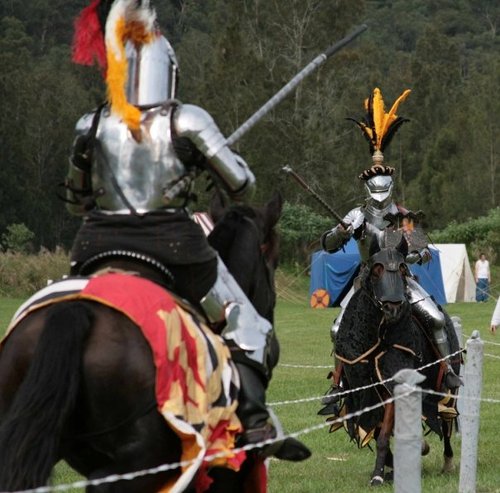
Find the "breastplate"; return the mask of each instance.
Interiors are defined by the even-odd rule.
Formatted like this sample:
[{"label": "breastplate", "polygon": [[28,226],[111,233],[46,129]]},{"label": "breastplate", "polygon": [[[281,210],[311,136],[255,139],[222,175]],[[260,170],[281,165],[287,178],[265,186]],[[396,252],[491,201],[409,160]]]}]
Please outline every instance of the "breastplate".
[{"label": "breastplate", "polygon": [[393,202],[383,209],[377,209],[368,205],[361,208],[365,218],[365,223],[364,230],[358,244],[360,253],[362,260],[366,261],[370,256],[370,250],[375,242],[381,244],[384,229],[391,223],[383,218],[386,214],[391,213],[396,214],[398,211],[397,207]]},{"label": "breastplate", "polygon": [[102,112],[97,130],[92,171],[92,186],[97,195],[96,202],[101,209],[118,212],[131,212],[122,198],[122,195],[139,214],[165,207],[176,207],[185,205],[186,193],[191,185],[190,180],[186,180],[186,184],[178,189],[175,196],[167,201],[164,193],[171,189],[172,185],[188,175],[186,168],[176,155],[171,141],[171,117],[172,107],[157,107],[142,111],[140,139],[136,139],[125,123],[106,108]]}]

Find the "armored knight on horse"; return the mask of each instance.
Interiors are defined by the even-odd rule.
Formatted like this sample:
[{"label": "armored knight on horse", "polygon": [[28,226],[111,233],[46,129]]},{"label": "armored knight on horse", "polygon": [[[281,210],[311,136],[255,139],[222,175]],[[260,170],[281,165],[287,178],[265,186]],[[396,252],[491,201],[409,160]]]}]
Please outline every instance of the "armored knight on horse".
[{"label": "armored knight on horse", "polygon": [[[330,253],[338,251],[353,237],[357,240],[364,265],[373,253],[373,244],[380,244],[386,230],[390,226],[401,231],[408,246],[408,253],[405,260],[407,264],[417,263],[423,264],[429,261],[431,257],[426,238],[419,223],[420,213],[414,213],[395,203],[392,197],[394,168],[385,165],[383,153],[395,133],[407,119],[396,114],[399,104],[404,101],[411,91],[407,89],[394,103],[389,113],[385,113],[381,91],[377,87],[365,102],[366,116],[360,121],[351,118],[361,129],[369,143],[373,164],[370,168],[364,170],[358,177],[364,181],[368,197],[364,205],[351,210],[337,226],[323,234],[320,241],[323,249]],[[445,315],[442,310],[419,284],[416,279],[409,274],[406,279],[408,297],[411,304],[413,313],[433,338],[434,343],[442,358],[449,356],[450,346],[445,328]],[[332,385],[321,402],[327,406],[320,414],[330,414],[337,400],[342,364],[338,363],[332,375]],[[448,360],[446,360],[446,373],[443,384],[449,389],[454,389],[461,385],[461,380],[454,372]],[[331,338],[334,345],[337,333],[341,326],[346,304],[331,327]]]},{"label": "armored knight on horse", "polygon": [[[164,275],[160,281],[201,310],[227,341],[240,374],[241,384],[238,413],[245,430],[243,443],[255,443],[277,436],[265,404],[265,391],[278,357],[278,346],[272,325],[258,314],[215,251],[209,244],[200,226],[193,221],[187,208],[193,199],[192,188],[194,180],[205,171],[235,202],[248,201],[254,195],[255,177],[246,162],[225,144],[225,138],[210,115],[200,107],[177,101],[178,65],[173,47],[159,31],[150,2],[131,0],[101,1],[95,0],[77,24],[74,58],[75,62],[87,64],[97,58],[105,70],[109,101],[79,119],[66,183],[68,211],[85,218],[72,247],[71,274],[89,275],[111,258],[133,258],[157,267]],[[289,438],[281,445],[288,448],[287,458],[301,460],[309,456],[309,450],[295,439]],[[99,22],[89,23],[89,16],[96,18]]]}]

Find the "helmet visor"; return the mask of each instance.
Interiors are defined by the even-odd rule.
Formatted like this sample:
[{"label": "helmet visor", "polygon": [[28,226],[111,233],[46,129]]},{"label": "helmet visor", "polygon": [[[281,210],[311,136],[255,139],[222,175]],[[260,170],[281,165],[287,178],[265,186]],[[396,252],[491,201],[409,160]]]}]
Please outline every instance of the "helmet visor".
[{"label": "helmet visor", "polygon": [[378,202],[384,202],[391,196],[393,187],[393,181],[391,176],[378,175],[369,179],[366,183],[366,187],[371,198]]},{"label": "helmet visor", "polygon": [[126,45],[126,55],[128,63],[127,96],[128,103],[138,106],[157,105],[175,97],[175,89],[177,66],[174,53],[168,41],[162,36],[158,36],[153,42],[141,45],[137,48],[130,40]]}]

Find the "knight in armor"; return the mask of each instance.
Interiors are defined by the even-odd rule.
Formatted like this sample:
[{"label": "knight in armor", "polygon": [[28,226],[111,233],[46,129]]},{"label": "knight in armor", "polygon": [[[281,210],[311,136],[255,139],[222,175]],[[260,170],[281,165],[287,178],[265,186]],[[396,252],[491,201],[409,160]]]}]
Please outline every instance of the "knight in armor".
[{"label": "knight in armor", "polygon": [[[170,272],[175,280],[174,292],[203,311],[210,323],[223,324],[222,337],[233,347],[241,383],[238,414],[245,430],[242,443],[256,443],[276,436],[276,428],[271,422],[265,399],[271,368],[270,344],[274,334],[272,324],[259,315],[209,243],[201,227],[193,220],[188,208],[193,199],[192,189],[194,181],[200,174],[208,174],[236,203],[251,200],[255,187],[255,177],[246,162],[225,144],[225,139],[212,117],[201,107],[182,103],[176,99],[178,64],[173,48],[157,27],[153,10],[146,1],[129,0],[95,1],[82,12],[76,26],[73,61],[88,64],[103,51],[108,99],[106,103],[81,117],[78,122],[65,185],[68,212],[84,218],[71,250],[71,274],[88,276],[106,259],[119,256],[135,258]],[[300,460],[309,457],[310,451],[295,439],[289,438],[280,443],[281,458]],[[95,16],[104,28],[92,35],[100,38],[102,45],[89,46],[89,16]]]},{"label": "knight in armor", "polygon": [[[385,113],[381,91],[377,87],[373,93],[365,102],[367,116],[360,121],[352,120],[360,127],[370,144],[373,165],[358,176],[364,183],[367,195],[364,205],[353,209],[345,215],[342,222],[322,235],[320,241],[322,248],[331,254],[341,249],[353,237],[357,240],[363,266],[369,258],[373,244],[382,245],[385,229],[395,224],[402,232],[408,246],[407,264],[425,264],[432,258],[426,238],[418,222],[418,214],[412,213],[396,203],[392,197],[394,184],[393,179],[394,168],[385,165],[383,152],[397,130],[408,119],[395,115],[399,104],[406,99],[411,90],[404,91],[394,104],[389,113]],[[407,280],[407,293],[414,314],[433,337],[435,345],[442,358],[449,356],[450,349],[445,328],[445,317],[442,310],[414,278],[409,276]],[[328,415],[338,398],[341,370],[341,364],[336,363],[336,369],[331,375],[332,385],[321,402],[329,408],[320,412]],[[453,389],[461,385],[461,380],[454,372],[448,360],[445,360],[447,370],[444,381],[447,388]],[[343,301],[343,307],[331,327],[331,339],[334,344],[349,299]]]}]

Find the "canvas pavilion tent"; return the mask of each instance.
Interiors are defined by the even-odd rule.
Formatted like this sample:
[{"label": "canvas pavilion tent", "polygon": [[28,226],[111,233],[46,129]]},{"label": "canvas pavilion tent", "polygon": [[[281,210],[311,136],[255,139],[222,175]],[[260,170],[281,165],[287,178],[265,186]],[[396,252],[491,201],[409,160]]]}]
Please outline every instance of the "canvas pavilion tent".
[{"label": "canvas pavilion tent", "polygon": [[348,292],[354,279],[358,272],[361,259],[356,241],[352,238],[344,247],[344,249],[332,254],[330,254],[322,250],[313,253],[311,261],[310,296],[314,296],[314,293],[326,291],[329,296],[325,306],[339,306],[340,302]]},{"label": "canvas pavilion tent", "polygon": [[[470,302],[475,301],[475,284],[464,244],[436,244],[431,246],[432,260],[426,264],[421,266],[416,264],[410,266],[412,272],[417,278],[421,286],[441,305],[462,301]],[[359,270],[360,256],[356,241],[351,239],[341,251],[331,254],[321,251],[315,252],[312,256],[310,286],[311,306],[323,306],[317,303],[317,296],[324,292],[328,294],[326,306],[338,306],[351,287],[353,281]]]},{"label": "canvas pavilion tent", "polygon": [[471,267],[469,262],[465,244],[436,244],[432,246],[439,251],[441,266],[447,301],[448,303],[461,302],[475,302],[475,283]]}]

